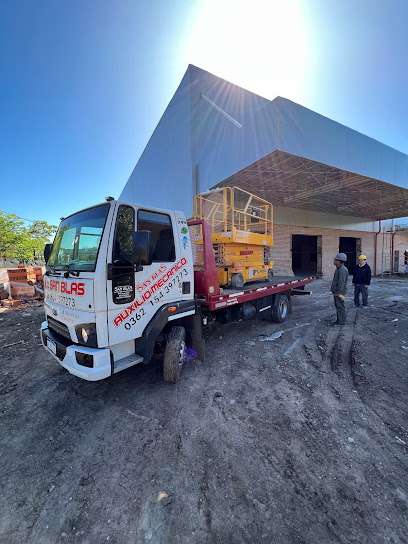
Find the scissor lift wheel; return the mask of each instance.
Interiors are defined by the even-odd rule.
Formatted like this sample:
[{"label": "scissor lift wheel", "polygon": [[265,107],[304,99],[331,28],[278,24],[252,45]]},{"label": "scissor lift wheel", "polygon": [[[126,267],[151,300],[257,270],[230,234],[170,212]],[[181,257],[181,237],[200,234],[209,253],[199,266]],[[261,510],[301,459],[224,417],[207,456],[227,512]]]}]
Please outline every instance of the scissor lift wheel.
[{"label": "scissor lift wheel", "polygon": [[240,289],[244,287],[244,283],[245,283],[244,277],[242,273],[234,273],[231,277],[231,285],[233,288]]}]

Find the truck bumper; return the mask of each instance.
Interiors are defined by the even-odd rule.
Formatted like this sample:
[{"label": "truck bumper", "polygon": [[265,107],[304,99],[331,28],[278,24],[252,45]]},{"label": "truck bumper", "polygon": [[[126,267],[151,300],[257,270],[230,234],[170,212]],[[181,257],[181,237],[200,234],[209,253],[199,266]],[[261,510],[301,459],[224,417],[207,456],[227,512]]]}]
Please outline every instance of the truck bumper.
[{"label": "truck bumper", "polygon": [[[48,328],[47,322],[43,322],[41,326],[41,340],[43,345],[52,356],[59,362],[61,366],[68,370],[71,374],[89,381],[97,381],[108,377],[112,375],[111,357],[110,350],[105,348],[89,348],[75,344],[66,339],[61,337]],[[91,365],[90,367],[78,363],[78,361]]]}]

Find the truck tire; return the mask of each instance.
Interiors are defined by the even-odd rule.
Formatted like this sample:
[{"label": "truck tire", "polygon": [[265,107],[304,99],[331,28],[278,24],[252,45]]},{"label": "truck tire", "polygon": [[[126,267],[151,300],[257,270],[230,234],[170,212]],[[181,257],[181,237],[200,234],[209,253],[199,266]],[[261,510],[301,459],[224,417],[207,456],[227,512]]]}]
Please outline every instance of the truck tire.
[{"label": "truck tire", "polygon": [[274,306],[272,314],[272,320],[276,322],[281,323],[285,321],[289,312],[289,304],[288,297],[284,294],[278,294],[277,297],[276,303]]},{"label": "truck tire", "polygon": [[233,288],[240,289],[244,287],[244,283],[245,283],[244,277],[242,273],[236,273],[231,276],[231,285]]},{"label": "truck tire", "polygon": [[185,362],[185,357],[184,353],[186,348],[185,339],[186,341],[186,333],[184,327],[180,326],[173,326],[168,336],[163,359],[163,376],[165,382],[174,384],[178,383],[181,370]]},{"label": "truck tire", "polygon": [[270,269],[268,271],[268,282],[272,283],[273,281],[273,271],[274,270]]}]

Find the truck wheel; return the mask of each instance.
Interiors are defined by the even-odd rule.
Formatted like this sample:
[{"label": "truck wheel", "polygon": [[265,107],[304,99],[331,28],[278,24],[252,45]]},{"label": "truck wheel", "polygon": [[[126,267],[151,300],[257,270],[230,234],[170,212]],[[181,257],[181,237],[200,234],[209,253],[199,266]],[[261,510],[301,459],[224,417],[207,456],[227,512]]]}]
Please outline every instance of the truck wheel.
[{"label": "truck wheel", "polygon": [[286,320],[289,310],[289,302],[287,296],[283,294],[278,294],[276,304],[273,309],[272,316],[272,320],[276,322],[282,323]]},{"label": "truck wheel", "polygon": [[270,269],[268,271],[268,282],[272,283],[273,281],[273,271],[274,270]]},{"label": "truck wheel", "polygon": [[179,380],[179,376],[185,361],[185,355],[186,343],[185,345],[186,335],[184,327],[178,326],[173,326],[168,336],[163,359],[163,376],[165,382],[176,384]]},{"label": "truck wheel", "polygon": [[244,283],[245,283],[243,274],[241,273],[236,273],[231,276],[231,286],[234,288],[240,289],[244,287]]}]

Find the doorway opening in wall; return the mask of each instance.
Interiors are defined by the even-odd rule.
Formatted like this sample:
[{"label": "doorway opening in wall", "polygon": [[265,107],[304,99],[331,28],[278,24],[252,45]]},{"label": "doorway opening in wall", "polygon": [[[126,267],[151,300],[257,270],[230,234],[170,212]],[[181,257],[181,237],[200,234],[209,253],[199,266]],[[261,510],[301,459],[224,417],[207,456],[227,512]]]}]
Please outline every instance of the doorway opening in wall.
[{"label": "doorway opening in wall", "polygon": [[347,259],[345,265],[348,270],[351,276],[354,272],[355,267],[357,259],[357,254],[361,254],[361,239],[353,237],[339,237],[339,253],[346,253]]},{"label": "doorway opening in wall", "polygon": [[296,235],[292,235],[292,269],[295,276],[308,275],[313,275],[318,277],[322,276],[322,249],[321,236]]}]

